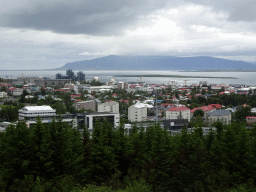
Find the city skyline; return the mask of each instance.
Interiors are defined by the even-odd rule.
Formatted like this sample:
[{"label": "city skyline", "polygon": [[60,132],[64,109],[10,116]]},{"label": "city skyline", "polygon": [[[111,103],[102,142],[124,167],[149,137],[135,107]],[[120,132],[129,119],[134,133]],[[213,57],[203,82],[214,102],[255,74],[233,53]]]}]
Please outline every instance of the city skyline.
[{"label": "city skyline", "polygon": [[213,1],[192,0],[182,1],[138,1],[86,1],[76,0],[71,2],[64,0],[43,1],[35,0],[11,0],[0,2],[0,22],[1,60],[0,69],[40,69],[61,67],[69,62],[85,60],[111,55],[154,55],[177,56],[210,56],[250,62],[255,62],[256,38],[255,39],[256,1],[242,1],[237,0]]}]

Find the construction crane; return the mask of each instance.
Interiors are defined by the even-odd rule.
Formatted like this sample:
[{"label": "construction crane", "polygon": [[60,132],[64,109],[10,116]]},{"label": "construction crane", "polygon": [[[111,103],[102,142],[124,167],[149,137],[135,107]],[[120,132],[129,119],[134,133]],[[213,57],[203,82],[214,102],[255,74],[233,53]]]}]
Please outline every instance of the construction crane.
[{"label": "construction crane", "polygon": [[142,82],[142,77],[144,76],[140,76],[140,82]]},{"label": "construction crane", "polygon": [[185,84],[185,87],[186,85],[187,87],[186,82],[190,80],[184,80]]}]

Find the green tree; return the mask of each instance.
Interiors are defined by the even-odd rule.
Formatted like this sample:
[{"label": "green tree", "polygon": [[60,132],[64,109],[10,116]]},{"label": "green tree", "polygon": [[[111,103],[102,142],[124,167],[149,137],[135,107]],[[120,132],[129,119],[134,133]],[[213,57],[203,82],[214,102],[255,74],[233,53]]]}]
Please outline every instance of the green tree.
[{"label": "green tree", "polygon": [[43,87],[41,87],[41,95],[45,95],[46,93],[45,88]]},{"label": "green tree", "polygon": [[204,111],[201,109],[199,109],[195,111],[194,110],[193,117],[196,117],[201,116],[199,117],[204,117]]},{"label": "green tree", "polygon": [[53,105],[52,106],[55,110],[56,108],[56,114],[65,114],[66,113],[66,109],[65,105],[61,102],[59,101],[55,101],[57,102]]},{"label": "green tree", "polygon": [[54,174],[54,170],[53,163],[51,157],[54,152],[50,147],[51,143],[50,135],[48,130],[42,123],[38,115],[36,126],[32,129],[33,137],[32,135],[33,146],[31,150],[33,151],[34,155],[33,159],[31,160],[33,168],[33,174],[35,178],[39,176],[40,177],[46,179],[46,180],[53,179]]},{"label": "green tree", "polygon": [[0,91],[2,92],[6,92],[7,90],[5,86],[2,86]]},{"label": "green tree", "polygon": [[34,146],[31,142],[31,133],[24,123],[18,122],[16,128],[12,125],[7,128],[5,133],[1,139],[0,152],[1,150],[0,157],[1,161],[0,170],[1,170],[0,174],[3,180],[7,182],[7,188],[13,183],[15,179],[23,180],[25,175],[32,175],[31,164],[32,164],[31,160],[33,156],[33,151],[30,149]]},{"label": "green tree", "polygon": [[246,118],[247,115],[248,117],[251,113],[251,107],[246,106],[248,107],[239,106],[235,112],[234,115],[234,120],[237,122],[245,122]]}]

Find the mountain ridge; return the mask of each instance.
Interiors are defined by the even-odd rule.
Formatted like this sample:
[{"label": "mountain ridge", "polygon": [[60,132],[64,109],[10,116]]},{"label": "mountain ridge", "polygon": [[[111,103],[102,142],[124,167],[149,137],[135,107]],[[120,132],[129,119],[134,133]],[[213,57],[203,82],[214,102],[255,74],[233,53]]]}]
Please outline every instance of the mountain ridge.
[{"label": "mountain ridge", "polygon": [[162,56],[121,56],[111,55],[109,56],[103,57],[90,60],[79,61],[68,63],[61,67],[53,70],[65,70],[69,69],[76,70],[183,70],[187,71],[210,70],[252,70],[256,69],[256,65],[247,62],[241,61],[237,61],[212,57],[203,56],[191,57],[184,57]]}]

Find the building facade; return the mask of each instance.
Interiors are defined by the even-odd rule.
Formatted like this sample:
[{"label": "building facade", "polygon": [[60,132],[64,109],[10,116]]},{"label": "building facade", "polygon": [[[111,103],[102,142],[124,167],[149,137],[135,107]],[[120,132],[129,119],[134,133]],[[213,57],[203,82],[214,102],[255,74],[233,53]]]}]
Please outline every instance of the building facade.
[{"label": "building facade", "polygon": [[254,116],[247,116],[246,118],[246,122],[248,125],[255,124],[256,122],[256,117]]},{"label": "building facade", "polygon": [[8,96],[6,92],[0,92],[0,98],[7,97]]},{"label": "building facade", "polygon": [[208,113],[207,117],[209,122],[209,123],[213,123],[219,121],[223,122],[225,124],[230,124],[231,122],[231,112],[227,110],[215,110],[215,111]]},{"label": "building facade", "polygon": [[84,109],[87,110],[96,111],[96,107],[95,100],[90,100],[86,101],[76,102],[75,105],[76,110],[80,110]]},{"label": "building facade", "polygon": [[73,79],[49,79],[45,80],[36,80],[34,81],[37,86],[42,87],[53,87],[57,86],[58,87],[62,87],[67,83],[71,81]]},{"label": "building facade", "polygon": [[100,103],[97,105],[98,109],[97,111],[100,112],[110,112],[119,113],[119,103],[114,101],[110,101],[110,102],[101,103],[100,105]]},{"label": "building facade", "polygon": [[139,122],[146,121],[147,119],[147,105],[142,103],[138,103],[134,105],[133,105],[128,108],[128,120],[132,122]]},{"label": "building facade", "polygon": [[188,119],[186,120],[190,121],[190,109],[186,107],[182,106],[178,107],[173,107],[167,110],[166,113],[166,119]]}]

